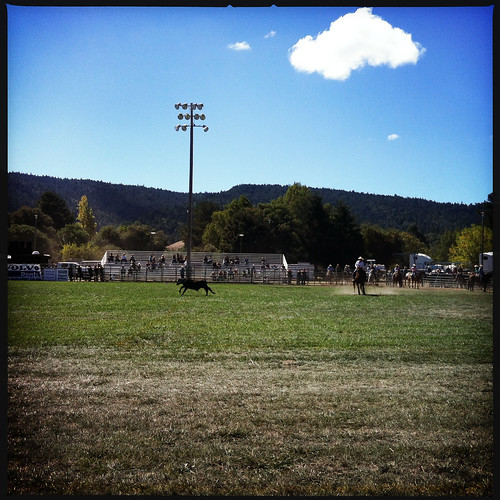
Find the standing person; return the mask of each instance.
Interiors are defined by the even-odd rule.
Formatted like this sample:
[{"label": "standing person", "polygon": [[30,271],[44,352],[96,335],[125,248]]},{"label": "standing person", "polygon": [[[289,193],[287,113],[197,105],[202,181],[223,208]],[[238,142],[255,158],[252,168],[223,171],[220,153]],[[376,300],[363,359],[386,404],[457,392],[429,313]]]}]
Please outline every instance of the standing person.
[{"label": "standing person", "polygon": [[327,266],[327,277],[331,280],[332,277],[335,269],[333,265],[332,264],[329,264],[328,268]]}]

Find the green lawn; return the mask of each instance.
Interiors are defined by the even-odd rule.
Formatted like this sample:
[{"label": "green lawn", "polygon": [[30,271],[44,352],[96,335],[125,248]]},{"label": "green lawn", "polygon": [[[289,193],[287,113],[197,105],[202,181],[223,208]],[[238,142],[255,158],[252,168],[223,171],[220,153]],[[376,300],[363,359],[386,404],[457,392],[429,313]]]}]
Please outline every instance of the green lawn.
[{"label": "green lawn", "polygon": [[493,384],[492,294],[452,289],[400,289],[389,287],[367,287],[368,296],[354,295],[352,287],[243,285],[213,284],[215,295],[189,291],[182,297],[173,283],[8,282],[9,411],[8,493],[13,494],[120,494],[413,495],[492,495]]}]

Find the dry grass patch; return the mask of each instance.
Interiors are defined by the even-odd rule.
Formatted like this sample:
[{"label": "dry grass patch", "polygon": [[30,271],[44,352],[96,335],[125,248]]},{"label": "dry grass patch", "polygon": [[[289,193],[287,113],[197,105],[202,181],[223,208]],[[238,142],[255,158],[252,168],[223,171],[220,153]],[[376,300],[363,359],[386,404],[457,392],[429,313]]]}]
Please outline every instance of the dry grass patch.
[{"label": "dry grass patch", "polygon": [[419,364],[390,361],[354,360],[338,352],[315,357],[310,352],[254,353],[254,357],[226,354],[188,362],[164,359],[157,350],[142,350],[132,359],[118,349],[99,350],[56,347],[36,350],[12,349],[9,358],[9,494],[140,494],[301,495],[334,494],[421,495],[487,495],[492,493],[492,374],[490,365]]}]

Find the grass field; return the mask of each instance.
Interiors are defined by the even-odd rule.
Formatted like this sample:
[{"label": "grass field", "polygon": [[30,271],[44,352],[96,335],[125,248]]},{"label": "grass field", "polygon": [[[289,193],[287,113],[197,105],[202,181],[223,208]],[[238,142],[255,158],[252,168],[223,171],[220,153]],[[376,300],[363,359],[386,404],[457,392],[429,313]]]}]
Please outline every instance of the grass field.
[{"label": "grass field", "polygon": [[215,296],[189,291],[182,297],[173,283],[8,282],[8,494],[365,495],[493,495],[493,294],[452,289],[398,289],[390,287],[369,287],[367,296],[353,295],[352,287],[239,285],[213,284]]}]

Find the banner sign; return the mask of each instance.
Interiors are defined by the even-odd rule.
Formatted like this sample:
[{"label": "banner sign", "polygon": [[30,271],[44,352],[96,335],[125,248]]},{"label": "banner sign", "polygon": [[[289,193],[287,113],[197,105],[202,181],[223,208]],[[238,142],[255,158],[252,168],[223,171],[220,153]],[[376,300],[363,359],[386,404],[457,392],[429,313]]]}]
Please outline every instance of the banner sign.
[{"label": "banner sign", "polygon": [[68,281],[68,269],[54,268],[46,268],[43,273],[43,280],[58,281]]},{"label": "banner sign", "polygon": [[8,279],[19,280],[42,280],[42,275],[41,268],[40,264],[8,264]]}]

